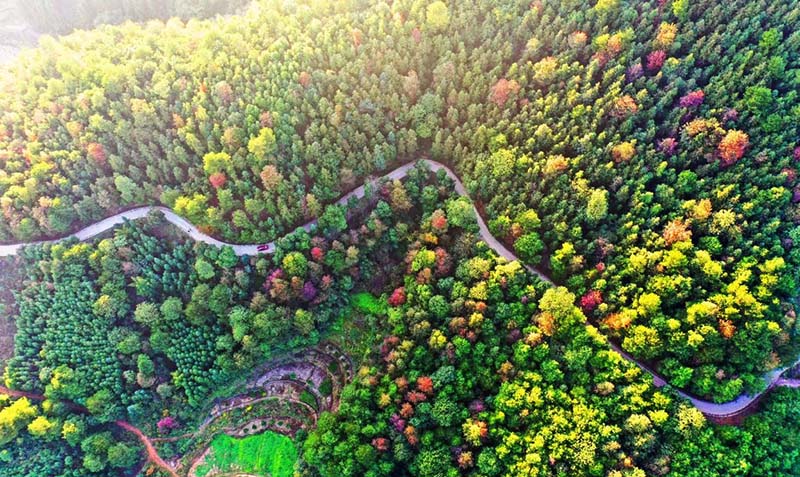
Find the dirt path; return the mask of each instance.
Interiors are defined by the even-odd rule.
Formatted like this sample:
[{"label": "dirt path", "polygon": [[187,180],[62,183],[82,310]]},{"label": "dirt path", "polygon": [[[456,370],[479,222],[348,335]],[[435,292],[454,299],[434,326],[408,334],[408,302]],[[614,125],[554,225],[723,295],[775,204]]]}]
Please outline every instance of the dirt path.
[{"label": "dirt path", "polygon": [[[145,448],[147,457],[150,462],[164,470],[172,477],[179,477],[175,470],[160,457],[150,440],[141,430],[126,421],[118,420],[114,423],[122,429],[135,435]],[[10,396],[20,398],[24,397],[33,400],[42,401],[46,399],[43,395],[35,393],[10,389],[0,385],[0,394],[4,394]],[[89,413],[86,408],[70,401],[62,401],[74,410],[83,413]]]},{"label": "dirt path", "polygon": [[114,422],[123,429],[134,434],[142,443],[145,447],[148,458],[152,463],[164,470],[172,477],[178,477],[178,475],[173,468],[162,459],[148,437],[140,430],[126,421],[119,420]]},{"label": "dirt path", "polygon": [[197,467],[203,463],[205,459],[210,453],[212,451],[211,447],[207,447],[204,451],[193,460],[188,470],[187,475],[189,477],[196,477],[196,471]]},{"label": "dirt path", "polygon": [[[143,444],[148,461],[165,471],[171,477],[179,477],[174,467],[163,459],[155,448],[152,442],[164,442],[193,437],[200,433],[212,422],[224,412],[244,407],[270,399],[284,400],[300,406],[306,408],[313,417],[313,422],[316,423],[318,410],[306,403],[291,396],[277,395],[242,399],[237,405],[214,413],[205,421],[197,431],[167,438],[150,438],[139,429],[127,421],[119,420],[113,422],[120,428],[133,434]],[[43,395],[32,392],[10,389],[0,385],[0,394],[6,395],[17,398],[26,398],[37,401],[42,401],[47,398]],[[74,402],[65,400],[64,403],[73,410],[80,413],[89,413],[86,408]],[[210,449],[206,449],[204,453],[193,460],[189,470],[189,475],[192,475],[197,465],[207,454]],[[299,381],[279,379],[274,382],[286,382],[299,385]],[[236,431],[247,425],[240,425],[224,430]],[[249,382],[258,382],[262,374],[252,378]],[[266,372],[273,371],[275,367],[270,367]],[[271,384],[271,380],[262,384]]]},{"label": "dirt path", "polygon": [[10,389],[0,385],[0,394],[8,395],[8,396],[20,398],[23,397],[39,401],[47,399],[42,395],[35,393],[25,391],[15,390]]}]

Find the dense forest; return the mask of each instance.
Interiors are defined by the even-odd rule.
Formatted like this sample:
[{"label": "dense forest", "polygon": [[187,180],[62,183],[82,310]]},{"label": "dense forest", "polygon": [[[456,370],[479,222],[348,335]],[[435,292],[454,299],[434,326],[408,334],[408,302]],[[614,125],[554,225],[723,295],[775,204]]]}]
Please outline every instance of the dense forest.
[{"label": "dense forest", "polygon": [[[525,272],[518,262],[506,262],[476,239],[474,217],[463,199],[452,198],[448,179],[418,168],[405,183],[387,181],[357,205],[328,207],[315,234],[300,230],[282,239],[274,256],[236,257],[230,250],[185,242],[179,233],[155,215],[138,224],[128,224],[93,244],[70,243],[32,247],[13,263],[27,279],[16,297],[19,308],[15,355],[7,367],[6,384],[16,389],[43,393],[48,400],[40,405],[23,397],[0,406],[0,431],[6,446],[0,453],[1,475],[22,476],[46,469],[49,476],[100,475],[133,466],[139,460],[138,443],[109,425],[119,419],[127,420],[154,435],[176,435],[195,426],[201,410],[219,389],[273,355],[314,344],[328,334],[339,315],[352,316],[352,295],[363,290],[382,296],[383,305],[370,308],[379,345],[345,390],[338,413],[321,415],[317,428],[304,440],[300,474],[309,476],[360,475],[626,475],[787,475],[800,470],[799,435],[790,425],[777,435],[772,425],[794,419],[800,396],[792,389],[769,397],[765,410],[749,419],[741,429],[710,426],[699,411],[654,386],[650,377],[609,349],[599,330],[584,325],[586,318],[568,289],[551,287]],[[165,456],[186,451],[181,440],[158,445]],[[734,461],[743,470],[730,473]]]},{"label": "dense forest", "polygon": [[0,236],[10,241],[60,235],[120,208],[155,202],[166,204],[207,231],[230,240],[253,242],[275,238],[320,212],[321,206],[376,172],[421,153],[454,164],[477,199],[481,199],[494,233],[508,240],[527,262],[544,268],[579,297],[591,319],[637,358],[650,361],[677,386],[723,401],[759,386],[758,375],[786,360],[794,344],[794,319],[784,303],[794,295],[797,269],[795,210],[796,82],[797,34],[780,26],[799,12],[797,2],[675,2],[667,4],[602,1],[587,11],[581,2],[542,3],[486,2],[446,5],[442,2],[326,3],[305,6],[267,3],[241,17],[204,22],[129,24],[43,41],[41,48],[22,58],[2,82],[0,130],[0,205],[6,220],[0,224]]},{"label": "dense forest", "polygon": [[[52,453],[38,456],[35,465],[61,476],[76,472],[101,473],[109,468],[131,466],[139,457],[126,446],[118,462],[110,453],[113,443],[107,425],[121,418],[156,435],[163,417],[185,426],[195,421],[216,390],[273,356],[317,343],[335,320],[348,312],[352,290],[371,290],[380,294],[390,281],[399,280],[406,248],[417,239],[417,231],[427,238],[432,216],[450,222],[448,229],[475,227],[471,208],[463,208],[463,199],[452,198],[450,180],[421,168],[411,172],[406,182],[387,182],[362,201],[348,207],[328,206],[322,214],[314,236],[301,229],[283,238],[272,256],[237,257],[230,247],[221,249],[185,240],[179,232],[154,215],[141,224],[127,224],[94,244],[69,242],[30,248],[3,268],[19,268],[23,282],[15,301],[17,330],[14,355],[5,369],[5,384],[12,389],[41,393],[48,399],[39,409],[23,397],[0,410],[0,443],[28,439],[17,452],[34,455],[58,442]],[[16,458],[0,459],[0,474],[29,475],[27,467],[15,470]],[[445,249],[438,246],[433,258],[444,265],[453,263]],[[458,250],[476,240],[467,232],[460,242],[447,244]],[[83,443],[102,437],[102,452]],[[36,434],[37,419],[47,432]],[[86,407],[85,413],[75,413],[75,405]]]},{"label": "dense forest", "polygon": [[[682,0],[448,1],[260,1],[241,11],[237,2],[25,2],[27,11],[52,33],[128,19],[153,21],[106,26],[43,40],[0,74],[0,244],[61,237],[118,211],[146,204],[164,204],[212,236],[237,244],[279,240],[275,254],[252,257],[189,241],[155,216],[94,241],[36,245],[0,262],[3,282],[14,285],[0,310],[16,322],[14,353],[5,370],[5,386],[48,398],[0,401],[0,445],[0,475],[30,475],[34,467],[58,475],[105,475],[140,462],[139,443],[111,424],[121,418],[156,436],[167,416],[188,432],[216,393],[261,363],[335,335],[359,291],[382,297],[370,339],[378,343],[343,394],[338,412],[321,415],[316,429],[298,436],[300,475],[518,475],[677,476],[798,474],[797,390],[775,391],[741,427],[719,427],[608,348],[608,339],[664,377],[669,385],[718,403],[764,389],[763,373],[791,364],[797,357],[796,297],[800,268],[800,183],[797,178],[800,63],[800,2]],[[455,196],[450,179],[418,167],[404,181],[386,181],[349,207],[328,204],[375,176],[420,157],[434,158],[455,170],[491,231],[524,262],[506,262],[478,240],[470,200]],[[158,446],[166,456],[182,454],[191,444],[178,440]],[[528,265],[556,282],[552,287],[526,272]],[[311,233],[295,227],[318,217]],[[228,11],[241,14],[197,20]]]},{"label": "dense forest", "polygon": [[419,265],[425,246],[409,251],[407,273],[401,286],[390,295],[386,319],[390,327],[370,368],[363,368],[346,393],[338,413],[323,415],[317,428],[304,443],[305,473],[310,476],[525,476],[567,475],[619,477],[653,475],[694,476],[789,476],[800,472],[799,434],[797,430],[798,390],[786,390],[771,397],[760,415],[751,417],[742,427],[711,427],[698,410],[653,387],[651,377],[612,351],[595,328],[584,326],[585,316],[575,304],[575,297],[563,287],[544,287],[526,275],[517,262],[507,263],[479,245],[457,260],[458,266],[429,273]]}]

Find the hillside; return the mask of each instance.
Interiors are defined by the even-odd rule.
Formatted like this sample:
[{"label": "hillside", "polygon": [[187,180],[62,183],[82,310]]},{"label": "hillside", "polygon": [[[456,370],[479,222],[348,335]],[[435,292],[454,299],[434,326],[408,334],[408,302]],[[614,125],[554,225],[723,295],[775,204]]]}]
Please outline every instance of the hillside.
[{"label": "hillside", "polygon": [[[190,461],[206,449],[214,436],[197,429],[213,400],[256,398],[235,387],[249,379],[248,372],[328,343],[358,350],[362,363],[346,386],[322,393],[320,383],[280,384],[281,394],[265,386],[264,407],[272,431],[291,428],[301,475],[793,475],[798,457],[789,449],[798,438],[789,424],[779,440],[757,422],[785,418],[797,405],[795,389],[766,394],[760,410],[757,399],[798,356],[796,306],[800,270],[800,1],[261,1],[235,15],[212,16],[223,7],[206,1],[196,13],[183,2],[78,2],[68,23],[84,29],[106,21],[103,18],[157,19],[102,26],[57,38],[45,37],[0,73],[0,265],[26,276],[3,299],[17,326],[14,357],[8,362],[6,386],[87,408],[79,418],[46,402],[8,416],[0,443],[23,440],[0,451],[2,465],[48,448],[47,461],[59,475],[87,475],[134,467],[136,440],[109,426],[120,419],[143,430],[177,472],[192,466]],[[46,1],[26,6],[58,32],[58,10]],[[265,417],[232,410],[218,428],[239,432],[246,419]],[[737,400],[748,402],[735,416],[712,415],[713,404]],[[743,427],[709,425],[700,411]],[[179,229],[146,212],[157,205]],[[119,212],[139,221],[112,229]],[[740,453],[740,474],[721,463]],[[353,305],[368,293],[376,300],[369,310]],[[81,431],[73,438],[63,429],[69,423]],[[51,464],[65,455],[78,465]],[[324,394],[340,406],[320,405]]]}]

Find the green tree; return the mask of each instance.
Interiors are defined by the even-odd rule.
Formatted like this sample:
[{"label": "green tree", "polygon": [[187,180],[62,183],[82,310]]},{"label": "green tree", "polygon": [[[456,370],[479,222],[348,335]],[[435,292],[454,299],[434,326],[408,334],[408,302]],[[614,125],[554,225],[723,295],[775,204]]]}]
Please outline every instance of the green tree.
[{"label": "green tree", "polygon": [[222,152],[212,153],[210,152],[203,156],[203,168],[207,176],[217,173],[222,173],[229,172],[231,167],[231,158],[229,154]]},{"label": "green tree", "polygon": [[112,467],[122,469],[126,469],[132,467],[139,459],[139,453],[136,448],[122,442],[119,442],[110,446],[107,453],[108,459],[108,464]]},{"label": "green tree", "polygon": [[347,227],[346,214],[344,208],[338,205],[332,205],[325,207],[323,214],[319,218],[318,225],[324,234],[329,235],[333,235],[344,231]]},{"label": "green tree", "polygon": [[541,221],[538,215],[535,211],[531,209],[527,209],[516,217],[515,221],[520,227],[523,234],[527,234],[531,233],[538,232],[541,225]]},{"label": "green tree", "polygon": [[657,330],[643,325],[637,325],[632,328],[631,332],[623,341],[623,348],[635,356],[645,359],[649,359],[660,354],[662,343]]},{"label": "green tree", "polygon": [[533,232],[520,236],[514,243],[514,249],[519,258],[526,263],[533,264],[538,264],[541,260],[541,253],[544,249],[544,245],[538,233]]},{"label": "green tree", "polygon": [[126,176],[119,175],[114,178],[114,183],[124,204],[131,204],[141,202],[141,188],[133,180]]},{"label": "green tree", "polygon": [[426,17],[427,23],[434,31],[445,29],[449,23],[449,14],[447,6],[443,1],[436,0],[428,5],[426,11]]},{"label": "green tree", "polygon": [[77,446],[83,439],[85,435],[86,427],[85,421],[79,416],[69,416],[65,420],[61,429],[61,434],[65,441],[73,446]]},{"label": "green tree", "polygon": [[452,226],[464,228],[469,231],[477,231],[477,224],[473,206],[469,199],[462,197],[458,197],[460,198],[447,200],[445,208],[448,222]]},{"label": "green tree", "polygon": [[155,304],[148,302],[142,302],[137,305],[134,312],[134,320],[139,323],[151,327],[158,325],[161,320],[161,315],[158,308]]},{"label": "green tree", "polygon": [[210,263],[203,259],[198,259],[195,263],[194,267],[200,278],[204,280],[211,280],[215,276],[215,272],[214,267]]},{"label": "green tree", "polygon": [[248,151],[252,154],[259,160],[263,160],[276,151],[276,140],[275,135],[272,129],[268,127],[260,129],[260,130],[258,135],[250,139],[248,143]]},{"label": "green tree", "polygon": [[304,277],[306,274],[308,266],[308,262],[305,256],[299,252],[290,252],[281,260],[281,265],[285,273],[290,276]]},{"label": "green tree", "polygon": [[607,191],[600,189],[594,189],[591,193],[587,204],[586,215],[589,221],[593,223],[597,223],[606,217],[608,212]]},{"label": "green tree", "polygon": [[747,108],[752,112],[758,114],[766,114],[771,108],[773,101],[773,93],[771,89],[760,86],[751,86],[746,89],[744,98]]},{"label": "green tree", "polygon": [[109,422],[117,418],[119,410],[116,403],[114,394],[109,389],[101,389],[86,399],[86,407],[90,413],[101,422]]}]

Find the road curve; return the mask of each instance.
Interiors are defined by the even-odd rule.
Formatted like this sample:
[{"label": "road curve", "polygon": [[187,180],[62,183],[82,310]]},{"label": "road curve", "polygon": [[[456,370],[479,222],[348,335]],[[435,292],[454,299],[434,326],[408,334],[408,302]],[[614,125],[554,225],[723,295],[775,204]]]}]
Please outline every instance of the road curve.
[{"label": "road curve", "polygon": [[[126,220],[134,220],[144,218],[150,211],[161,211],[168,221],[195,240],[219,247],[230,246],[237,256],[248,255],[252,256],[261,253],[272,253],[275,249],[275,241],[264,244],[233,244],[221,241],[202,232],[195,226],[169,208],[161,206],[144,206],[118,213],[84,228],[68,236],[52,240],[30,242],[6,245],[0,245],[0,257],[16,255],[24,246],[37,244],[58,242],[73,237],[81,241],[85,241],[119,225],[123,224]],[[518,260],[513,253],[491,234],[485,222],[476,209],[474,210],[482,239],[499,255],[510,261]],[[420,159],[434,172],[444,170],[448,177],[454,181],[456,191],[460,196],[470,197],[460,178],[452,170],[443,164],[429,159]],[[417,162],[405,164],[368,183],[373,186],[381,179],[396,180],[404,178]],[[339,205],[346,205],[351,198],[360,199],[365,195],[367,187],[365,183],[335,201]],[[553,284],[551,279],[531,266],[525,265],[526,269],[548,283]],[[317,224],[316,218],[300,226],[307,231],[311,231]]]},{"label": "road curve", "polygon": [[[162,212],[167,220],[172,223],[195,240],[219,247],[228,246],[239,256],[273,252],[275,248],[275,241],[264,244],[232,244],[221,241],[209,236],[167,207],[159,206],[145,206],[119,213],[88,226],[69,236],[49,241],[32,242],[8,245],[0,245],[0,257],[16,255],[23,246],[41,243],[56,242],[74,237],[82,241],[93,237],[129,220],[144,218],[150,211],[156,210]],[[677,394],[691,402],[696,408],[709,417],[720,418],[734,416],[743,412],[773,386],[781,384],[778,380],[787,369],[800,362],[800,360],[789,366],[772,370],[764,375],[766,389],[760,393],[749,395],[744,393],[734,400],[724,403],[716,403],[703,400],[676,389]],[[518,260],[517,256],[492,235],[477,209],[474,210],[482,240],[499,255],[510,261]],[[434,172],[441,170],[454,182],[456,192],[460,195],[469,198],[469,194],[458,176],[447,165],[428,159],[420,159]],[[667,380],[644,364],[639,362],[615,344],[609,341],[610,347],[625,359],[635,364],[644,371],[652,375],[656,386],[662,386],[669,384]],[[381,179],[395,180],[404,178],[417,162],[411,162],[398,167],[384,175],[367,183],[373,186]],[[360,199],[364,196],[368,184],[365,184],[342,196],[335,204],[344,205],[352,198]],[[555,285],[550,278],[532,266],[524,265],[527,270],[549,284]],[[316,227],[317,220],[312,220],[301,226],[309,232]]]},{"label": "road curve", "polygon": [[[773,387],[800,387],[794,385],[795,380],[783,380],[781,377],[783,373],[792,367],[800,363],[800,358],[793,363],[787,366],[769,371],[763,377],[766,389],[753,395],[742,393],[736,399],[723,403],[716,403],[703,400],[678,389],[672,388],[678,395],[687,400],[695,407],[708,417],[715,418],[723,418],[737,416],[745,412]],[[609,341],[609,346],[625,359],[633,363],[652,376],[657,387],[661,387],[669,384],[666,379],[646,365],[639,362],[617,345]]]},{"label": "road curve", "polygon": [[173,468],[160,456],[150,440],[142,431],[128,422],[122,420],[118,420],[114,423],[121,428],[135,435],[145,447],[145,451],[148,458],[153,464],[165,471],[172,477],[179,477]]}]

